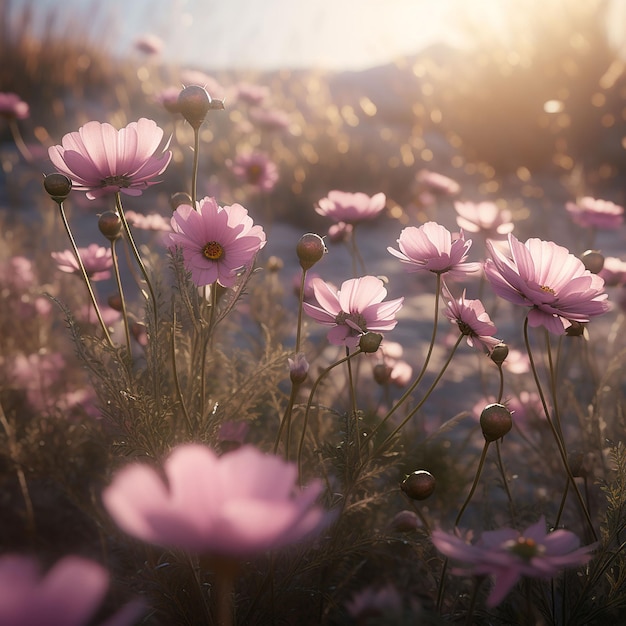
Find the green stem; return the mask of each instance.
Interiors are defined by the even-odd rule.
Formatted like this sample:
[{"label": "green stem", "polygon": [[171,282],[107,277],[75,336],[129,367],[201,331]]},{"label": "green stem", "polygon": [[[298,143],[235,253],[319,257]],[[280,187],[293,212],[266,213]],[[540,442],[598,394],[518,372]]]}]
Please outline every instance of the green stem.
[{"label": "green stem", "polygon": [[172,303],[171,353],[174,381],[177,394],[187,425],[190,437],[194,431],[188,410],[185,402],[180,383],[176,358],[176,311]]},{"label": "green stem", "polygon": [[80,269],[80,271],[90,296],[91,301],[93,305],[99,322],[105,337],[111,348],[115,347],[102,316],[90,281],[79,253],[78,248],[72,233],[63,206],[63,202],[58,203],[62,221],[69,239]]},{"label": "green stem", "polygon": [[111,251],[115,277],[121,304],[123,321],[124,325],[126,342],[129,359],[132,359],[130,331],[127,310],[121,279],[116,247],[116,241],[114,238],[111,242]]},{"label": "green stem", "polygon": [[290,397],[282,419],[281,420],[275,441],[273,451],[276,455],[283,431],[286,426],[285,459],[288,460],[291,434],[291,423],[293,408],[300,384],[292,383],[291,388]]},{"label": "green stem", "polygon": [[468,495],[455,519],[454,526],[458,527],[461,519],[475,492],[485,463],[486,457],[490,442],[486,440],[482,451],[478,466],[472,486]]},{"label": "green stem", "polygon": [[296,356],[300,350],[301,338],[302,327],[303,311],[303,307],[305,284],[307,269],[302,269],[300,284],[299,296],[298,311],[297,328],[295,350]]},{"label": "green stem", "polygon": [[200,137],[199,126],[194,128],[194,149],[192,171],[191,195],[192,201],[192,207],[197,210],[197,180],[199,160]]}]

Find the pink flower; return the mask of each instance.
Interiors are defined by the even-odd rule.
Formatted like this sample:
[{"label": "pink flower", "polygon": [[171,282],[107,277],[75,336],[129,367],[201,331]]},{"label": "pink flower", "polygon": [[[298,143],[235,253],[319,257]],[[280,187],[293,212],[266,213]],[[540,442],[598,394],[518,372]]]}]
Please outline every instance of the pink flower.
[{"label": "pink flower", "polygon": [[[16,555],[7,555],[0,558],[0,623],[6,626],[79,626],[93,623],[91,619],[104,599],[109,582],[109,576],[105,569],[96,563],[76,556],[69,556],[59,560],[43,577],[36,561],[28,557]],[[121,626],[135,623],[143,610],[139,603],[130,603],[106,621],[106,626]]]},{"label": "pink flower", "polygon": [[460,190],[460,185],[452,179],[441,174],[425,169],[418,171],[416,179],[420,186],[435,194],[442,195],[456,195]]},{"label": "pink flower", "polygon": [[203,553],[237,557],[250,556],[296,542],[322,528],[330,518],[314,502],[323,489],[319,480],[302,491],[296,490],[297,467],[277,457],[265,455],[252,446],[245,445],[220,457],[207,447],[195,444],[179,445],[165,461],[164,470],[168,486],[164,482],[160,472],[144,464],[132,464],[121,471],[102,495],[105,507],[121,529],[133,536],[153,544]]},{"label": "pink flower", "polygon": [[[113,265],[111,249],[100,246],[94,243],[85,248],[79,248],[79,253],[87,274],[93,281],[107,280],[111,274],[110,270]],[[73,250],[68,249],[60,252],[51,252],[51,256],[55,261],[59,270],[68,273],[80,273],[80,268]]]},{"label": "pink flower", "polygon": [[260,105],[266,100],[269,94],[269,89],[265,86],[258,85],[244,82],[240,82],[236,87],[236,98],[250,105]]},{"label": "pink flower", "polygon": [[359,343],[360,336],[368,331],[381,332],[392,330],[396,325],[395,315],[402,306],[404,298],[383,302],[387,293],[382,280],[371,275],[344,281],[338,292],[327,283],[319,279],[312,282],[317,305],[304,302],[303,306],[306,313],[321,324],[332,326],[327,336],[332,345],[344,345],[350,348],[356,347]]},{"label": "pink flower", "polygon": [[171,218],[167,219],[158,213],[144,214],[129,210],[125,212],[125,216],[129,224],[138,229],[160,231],[172,231]]},{"label": "pink flower", "polygon": [[500,253],[490,240],[486,243],[492,258],[485,261],[485,273],[497,295],[515,304],[531,307],[528,316],[528,323],[533,327],[543,326],[554,334],[563,334],[573,321],[588,322],[591,317],[602,314],[608,310],[607,294],[603,293],[604,280],[585,269],[582,261],[557,244],[532,238],[523,244],[509,233],[510,256]]},{"label": "pink flower", "polygon": [[503,238],[514,229],[510,211],[500,209],[494,202],[482,202],[478,203],[457,201],[454,204],[457,215],[456,219],[458,226],[466,232],[477,233],[482,233],[486,238],[495,239],[499,239]]},{"label": "pink flower", "polygon": [[[437,549],[447,557],[471,564],[469,572],[476,575],[492,575],[495,579],[495,585],[487,600],[487,607],[493,607],[499,604],[522,576],[545,578],[551,578],[566,567],[577,567],[587,562],[591,557],[590,553],[595,547],[595,543],[581,548],[579,539],[574,533],[561,529],[546,533],[546,520],[542,517],[539,521],[520,532],[510,528],[484,532],[477,544],[466,543],[461,537],[438,530],[433,531],[432,540]],[[456,571],[463,574],[468,571]]]},{"label": "pink flower", "polygon": [[86,191],[88,198],[93,199],[111,193],[120,192],[133,196],[141,195],[142,190],[158,182],[152,179],[163,173],[170,161],[172,153],[166,149],[158,155],[157,152],[163,136],[163,130],[152,120],[142,118],[137,122],[133,122],[121,130],[117,130],[109,124],[92,121],[81,127],[78,132],[73,132],[63,136],[62,145],[49,147],[49,157],[56,168],[71,179],[75,189]]},{"label": "pink flower", "polygon": [[338,243],[343,242],[349,240],[352,234],[353,230],[353,225],[341,221],[331,225],[328,230],[328,239],[333,243]]},{"label": "pink flower", "polygon": [[6,118],[21,119],[25,119],[29,117],[30,112],[29,105],[20,98],[17,94],[9,92],[0,92],[0,115]]},{"label": "pink flower", "polygon": [[452,240],[452,234],[444,227],[434,222],[428,222],[419,227],[408,227],[403,229],[398,240],[400,251],[387,247],[388,251],[408,266],[406,270],[410,272],[423,271],[430,271],[437,274],[448,274],[452,277],[459,277],[478,271],[481,267],[479,263],[466,262],[467,256],[472,243],[470,239],[466,241],[462,231],[458,239]]},{"label": "pink flower", "polygon": [[375,218],[384,210],[386,202],[386,196],[382,193],[378,193],[371,197],[361,192],[353,193],[335,190],[328,192],[328,196],[319,200],[318,205],[315,210],[319,214],[330,218],[336,222],[343,222],[347,224],[354,224],[365,220],[369,220]]},{"label": "pink flower", "polygon": [[252,152],[237,155],[234,160],[230,165],[231,172],[243,182],[262,191],[268,192],[272,190],[278,181],[279,177],[278,169],[275,163],[270,159],[266,153],[260,152]]},{"label": "pink flower", "polygon": [[164,89],[155,95],[155,100],[160,104],[168,111],[173,114],[179,113],[180,112],[178,100],[181,90],[179,87],[170,86]]},{"label": "pink flower", "polygon": [[626,262],[616,257],[605,257],[603,267],[598,274],[605,282],[605,286],[621,286],[626,284]]},{"label": "pink flower", "polygon": [[255,124],[268,131],[277,131],[286,130],[290,124],[290,119],[287,113],[278,109],[267,109],[259,107],[250,108],[250,117]]},{"label": "pink flower", "polygon": [[624,208],[612,202],[586,196],[580,199],[576,203],[570,202],[566,203],[566,208],[575,223],[583,227],[609,230],[620,227],[623,222],[623,218]]},{"label": "pink flower", "polygon": [[197,203],[197,211],[189,205],[180,205],[174,213],[171,221],[173,232],[169,235],[171,243],[181,247],[186,267],[191,273],[193,282],[198,286],[208,285],[218,281],[223,287],[232,287],[237,279],[237,270],[252,263],[256,254],[266,244],[266,236],[261,226],[254,225],[245,208],[238,204],[220,207],[214,198],[205,197]]},{"label": "pink flower", "polygon": [[158,55],[161,51],[163,47],[163,43],[162,39],[155,35],[150,33],[139,36],[135,41],[135,48],[146,55]]},{"label": "pink flower", "polygon": [[467,345],[480,349],[481,344],[489,353],[502,341],[493,336],[498,330],[491,320],[480,300],[465,299],[465,289],[460,299],[454,299],[445,284],[442,289],[443,296],[447,301],[447,306],[443,313],[450,321],[457,324],[460,331],[466,337]]}]

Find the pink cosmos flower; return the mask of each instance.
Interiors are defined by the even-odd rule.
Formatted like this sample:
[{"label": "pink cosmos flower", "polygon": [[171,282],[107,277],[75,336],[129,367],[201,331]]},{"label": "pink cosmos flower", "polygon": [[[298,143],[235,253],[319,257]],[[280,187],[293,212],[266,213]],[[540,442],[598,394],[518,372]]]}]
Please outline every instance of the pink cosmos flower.
[{"label": "pink cosmos flower", "polygon": [[387,292],[382,280],[373,276],[365,276],[343,282],[339,292],[321,279],[313,281],[312,284],[317,304],[303,303],[304,310],[311,317],[323,325],[333,326],[326,336],[332,345],[343,345],[354,349],[359,343],[360,336],[368,331],[381,332],[392,330],[396,325],[395,315],[402,306],[404,298],[383,302]]},{"label": "pink cosmos flower", "polygon": [[618,227],[622,225],[623,221],[624,208],[612,202],[586,196],[580,199],[576,202],[570,202],[566,203],[566,208],[575,223],[583,227],[610,230]]},{"label": "pink cosmos flower", "polygon": [[419,227],[408,227],[402,230],[398,242],[400,251],[387,247],[388,251],[408,266],[406,271],[413,272],[424,270],[439,274],[447,274],[453,277],[462,277],[469,273],[477,272],[480,268],[480,263],[466,262],[467,256],[472,243],[471,240],[465,240],[462,230],[459,237],[453,241],[452,234],[445,227],[434,222],[428,222]]},{"label": "pink cosmos flower", "polygon": [[[0,560],[0,623],[6,626],[32,626],[36,625],[57,626],[78,626],[93,624],[91,619],[104,599],[109,582],[109,576],[106,570],[97,563],[75,556],[69,556],[59,560],[43,577],[37,562],[29,557],[14,555],[5,555]],[[106,621],[101,626],[122,626],[135,623],[144,609],[140,604],[131,602]]]},{"label": "pink cosmos flower", "polygon": [[481,202],[477,203],[469,202],[460,202],[456,201],[454,204],[457,215],[456,219],[458,226],[466,232],[477,233],[482,233],[486,238],[495,239],[505,238],[514,228],[510,211],[501,209],[494,202]]},{"label": "pink cosmos flower", "polygon": [[30,112],[29,105],[20,98],[17,94],[9,92],[0,92],[0,116],[7,118],[20,119],[25,119],[29,117]]},{"label": "pink cosmos flower", "polygon": [[456,534],[449,534],[439,530],[432,531],[432,540],[437,549],[447,557],[470,564],[470,570],[456,570],[460,574],[490,575],[495,578],[495,584],[487,600],[487,607],[494,607],[502,601],[522,576],[545,578],[551,578],[564,568],[580,566],[588,561],[596,544],[580,547],[580,541],[574,533],[561,529],[551,532],[546,532],[546,523],[543,516],[539,521],[520,532],[510,528],[484,532],[476,544],[469,544]]},{"label": "pink cosmos flower", "polygon": [[371,197],[361,192],[353,193],[336,190],[328,192],[328,196],[319,200],[318,205],[315,210],[319,214],[330,218],[336,222],[343,222],[347,224],[354,224],[365,220],[369,220],[378,216],[384,210],[386,203],[386,196],[382,193],[378,193]]},{"label": "pink cosmos flower", "polygon": [[333,243],[338,243],[343,242],[349,240],[352,234],[354,228],[352,224],[348,224],[341,221],[331,225],[328,230],[328,239]]},{"label": "pink cosmos flower", "polygon": [[168,232],[172,230],[171,223],[171,218],[167,219],[158,213],[144,214],[129,210],[125,212],[125,216],[129,224],[136,228],[144,230],[164,231]]},{"label": "pink cosmos flower", "polygon": [[155,95],[155,100],[160,104],[168,111],[173,114],[179,113],[180,111],[178,102],[178,98],[182,89],[179,87],[170,86],[162,90]]},{"label": "pink cosmos flower", "polygon": [[256,125],[268,131],[277,131],[286,130],[290,124],[290,119],[287,113],[278,109],[267,109],[259,107],[250,108],[250,118]]},{"label": "pink cosmos flower", "polygon": [[121,529],[133,536],[153,544],[200,553],[236,557],[247,557],[296,542],[320,530],[329,520],[328,515],[313,503],[323,490],[319,480],[302,491],[296,489],[297,467],[277,457],[264,454],[252,446],[245,445],[220,457],[207,447],[195,444],[177,446],[165,462],[164,469],[168,487],[158,471],[144,464],[136,463],[122,469],[102,495],[105,507]]},{"label": "pink cosmos flower", "polygon": [[493,336],[498,330],[491,320],[480,300],[465,299],[465,290],[458,300],[453,297],[445,284],[442,289],[442,294],[447,301],[447,305],[444,314],[450,321],[457,324],[462,334],[466,336],[467,345],[479,349],[482,345],[489,353],[502,341]]},{"label": "pink cosmos flower", "polygon": [[[79,248],[79,253],[87,274],[94,281],[107,280],[111,275],[111,269],[113,265],[111,249],[100,246],[94,243],[85,248]],[[70,249],[59,252],[51,252],[52,257],[56,263],[59,270],[68,273],[80,273],[80,268],[74,252]]]},{"label": "pink cosmos flower", "polygon": [[588,322],[592,317],[608,311],[607,295],[603,292],[604,280],[585,269],[582,261],[557,244],[532,238],[523,244],[509,233],[510,256],[502,253],[488,240],[486,244],[492,257],[485,262],[485,273],[496,294],[515,304],[530,307],[528,322],[531,327],[543,326],[554,334],[563,334],[573,321]]},{"label": "pink cosmos flower", "polygon": [[237,270],[252,263],[256,254],[266,244],[266,236],[261,226],[254,225],[245,208],[238,204],[220,207],[214,198],[206,197],[197,203],[197,211],[189,205],[180,205],[174,213],[171,221],[173,232],[169,235],[171,243],[181,247],[186,267],[191,273],[193,282],[198,286],[208,285],[218,281],[223,287],[232,287],[237,279]]},{"label": "pink cosmos flower", "polygon": [[605,286],[621,286],[626,284],[626,262],[616,257],[605,257],[603,267],[598,274],[605,282]]},{"label": "pink cosmos flower", "polygon": [[163,130],[152,120],[142,118],[136,122],[131,123],[121,130],[117,130],[109,124],[92,121],[81,127],[78,132],[73,132],[63,136],[62,145],[49,147],[49,157],[56,168],[71,179],[74,189],[86,191],[89,200],[108,194],[118,192],[133,196],[141,195],[144,189],[158,182],[153,179],[165,170],[171,159],[172,153],[166,147],[161,153],[157,154],[163,135]]},{"label": "pink cosmos flower", "polygon": [[245,82],[241,82],[236,87],[236,99],[237,99],[253,106],[262,104],[267,98],[269,94],[269,89],[265,86],[258,85]]},{"label": "pink cosmos flower", "polygon": [[452,179],[441,174],[425,169],[418,171],[416,178],[421,187],[435,194],[442,195],[456,195],[460,190],[460,185]]},{"label": "pink cosmos flower", "polygon": [[279,178],[278,168],[265,152],[251,152],[239,154],[235,157],[234,161],[229,164],[232,172],[236,176],[243,182],[259,190],[267,192],[271,191],[275,186]]}]

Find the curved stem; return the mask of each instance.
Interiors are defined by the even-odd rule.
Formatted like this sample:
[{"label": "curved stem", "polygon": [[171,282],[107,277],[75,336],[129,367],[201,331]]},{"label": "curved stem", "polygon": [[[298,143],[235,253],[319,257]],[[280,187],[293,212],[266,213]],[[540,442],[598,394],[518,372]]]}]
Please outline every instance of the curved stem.
[{"label": "curved stem", "polygon": [[9,127],[15,143],[19,151],[24,159],[29,163],[33,163],[33,156],[23,139],[16,121],[15,118],[10,117],[8,121]]},{"label": "curved stem", "polygon": [[500,440],[496,440],[497,463],[498,467],[509,504],[510,511],[511,517],[514,520],[516,517],[516,512],[513,500],[506,475],[502,458],[500,446]]},{"label": "curved stem", "polygon": [[276,437],[273,450],[274,454],[276,454],[279,446],[283,431],[286,426],[285,460],[288,460],[291,434],[291,420],[293,411],[293,407],[299,386],[299,384],[292,383],[291,388],[290,397],[286,408],[280,423]]},{"label": "curved stem", "polygon": [[80,269],[84,281],[89,293],[90,298],[95,310],[97,317],[106,339],[111,347],[115,347],[105,323],[103,319],[93,290],[88,276],[78,250],[78,248],[72,233],[63,206],[63,202],[58,203],[62,220]]},{"label": "curved stem", "polygon": [[121,279],[116,247],[116,240],[111,240],[111,252],[114,271],[121,304],[123,321],[124,325],[126,342],[129,359],[132,359],[130,331],[127,310]]},{"label": "curved stem", "polygon": [[562,439],[550,416],[550,414],[542,387],[540,383],[530,344],[528,333],[528,317],[526,317],[524,324],[524,338],[532,373],[540,398],[546,419],[553,435],[564,467],[571,485],[578,500],[595,542],[598,538],[588,510],[576,483],[567,459],[567,453]]},{"label": "curved stem", "polygon": [[197,208],[196,204],[197,200],[197,180],[199,159],[200,135],[199,130],[199,126],[194,128],[194,149],[192,171],[191,196],[192,200],[192,207]]},{"label": "curved stem", "polygon": [[479,463],[471,489],[456,518],[454,524],[457,528],[461,519],[474,494],[478,484],[480,476],[484,467],[487,451],[491,442],[486,440],[480,458]]}]

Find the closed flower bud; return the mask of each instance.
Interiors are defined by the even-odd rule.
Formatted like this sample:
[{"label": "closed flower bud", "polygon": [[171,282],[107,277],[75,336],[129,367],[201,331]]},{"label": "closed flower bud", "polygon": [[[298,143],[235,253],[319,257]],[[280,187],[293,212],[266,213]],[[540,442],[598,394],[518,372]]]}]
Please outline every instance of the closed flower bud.
[{"label": "closed flower bud", "polygon": [[[207,112],[212,108],[212,100],[206,89],[197,85],[192,85],[183,89],[180,93],[178,99],[178,110],[194,129],[198,129],[205,119]],[[221,107],[223,109],[223,102]]]},{"label": "closed flower bud", "polygon": [[107,300],[108,305],[113,309],[117,311],[122,311],[122,300],[119,294],[116,293],[109,296]]},{"label": "closed flower bud", "polygon": [[318,234],[309,233],[302,236],[299,241],[296,248],[297,255],[301,266],[304,270],[308,270],[320,260],[327,251],[326,247],[323,240]]},{"label": "closed flower bud", "polygon": [[503,405],[496,402],[485,407],[482,412],[480,418],[480,423],[482,431],[486,441],[491,442],[501,438],[511,430],[513,422],[511,412]]},{"label": "closed flower bud", "polygon": [[380,385],[384,385],[389,381],[392,370],[392,368],[384,363],[382,362],[375,365],[373,369],[373,376],[375,381]]},{"label": "closed flower bud", "polygon": [[505,361],[508,355],[509,351],[507,344],[503,343],[498,343],[493,349],[490,355],[491,360],[499,366]]},{"label": "closed flower bud", "polygon": [[309,368],[309,364],[305,357],[304,353],[299,352],[295,355],[294,359],[288,358],[290,373],[290,379],[293,384],[301,384],[306,380]]},{"label": "closed flower bud", "polygon": [[273,255],[268,258],[268,260],[266,265],[266,269],[271,272],[279,272],[284,266],[283,260],[279,257]]},{"label": "closed flower bud", "polygon": [[173,212],[180,206],[184,204],[187,205],[192,205],[192,199],[190,195],[185,192],[178,192],[173,194],[170,198],[170,206]]},{"label": "closed flower bud", "polygon": [[44,177],[44,188],[51,198],[58,203],[63,202],[69,194],[72,188],[72,182],[68,177],[60,173],[54,173]]},{"label": "closed flower bud", "polygon": [[101,214],[98,221],[98,227],[100,231],[105,237],[111,241],[114,241],[121,236],[122,222],[120,217],[116,212],[108,211]]},{"label": "closed flower bud", "polygon": [[586,269],[592,273],[597,274],[603,269],[604,265],[604,257],[599,251],[593,250],[587,250],[580,257]]},{"label": "closed flower bud", "polygon": [[435,479],[431,473],[425,470],[418,470],[407,476],[401,484],[402,491],[410,498],[414,500],[424,500],[431,496],[435,488],[436,484]]},{"label": "closed flower bud", "polygon": [[360,336],[359,347],[362,352],[368,353],[372,353],[376,352],[379,348],[383,338],[381,334],[373,332],[367,332]]}]

